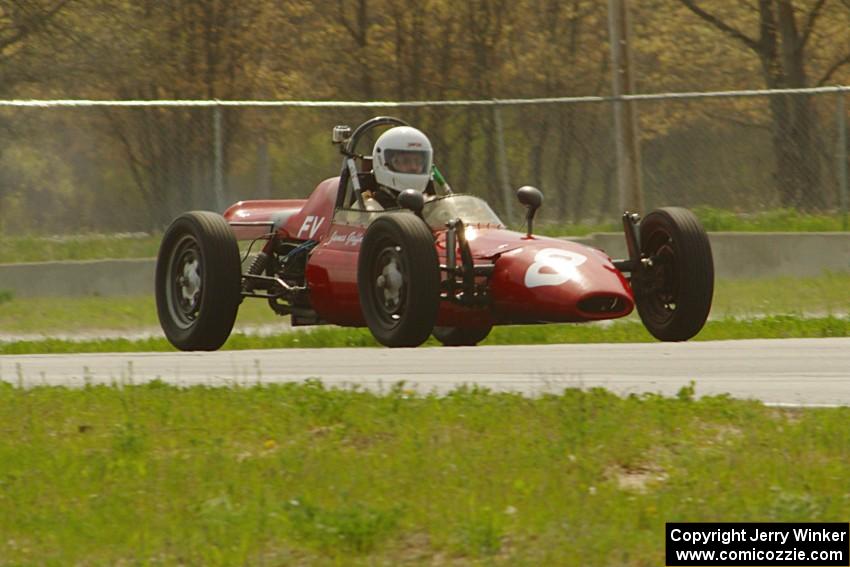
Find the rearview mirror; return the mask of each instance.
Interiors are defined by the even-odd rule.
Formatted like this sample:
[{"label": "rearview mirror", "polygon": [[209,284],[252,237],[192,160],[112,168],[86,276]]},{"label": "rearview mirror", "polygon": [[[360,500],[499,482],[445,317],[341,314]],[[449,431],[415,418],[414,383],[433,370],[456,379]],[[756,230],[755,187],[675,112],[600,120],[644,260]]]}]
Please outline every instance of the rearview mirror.
[{"label": "rearview mirror", "polygon": [[523,186],[517,190],[517,197],[521,204],[525,205],[528,209],[526,217],[527,223],[527,237],[530,238],[532,233],[533,219],[537,210],[542,205],[543,199],[543,193],[538,189],[531,186]]},{"label": "rearview mirror", "polygon": [[517,190],[517,197],[520,203],[534,210],[538,209],[542,205],[543,195],[540,190],[532,186],[523,186]]}]

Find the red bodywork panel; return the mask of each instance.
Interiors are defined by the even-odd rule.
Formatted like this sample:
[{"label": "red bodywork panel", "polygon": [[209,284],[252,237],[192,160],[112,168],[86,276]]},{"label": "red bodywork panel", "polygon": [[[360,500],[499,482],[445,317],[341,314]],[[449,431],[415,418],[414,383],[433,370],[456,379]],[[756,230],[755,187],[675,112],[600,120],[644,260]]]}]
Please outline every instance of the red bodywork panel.
[{"label": "red bodywork panel", "polygon": [[[489,287],[492,303],[489,308],[472,308],[445,301],[441,304],[437,325],[447,326],[476,327],[488,324],[535,323],[540,322],[576,322],[616,318],[627,315],[633,310],[634,300],[629,284],[603,252],[569,241],[540,237],[528,239],[522,234],[502,229],[469,227],[471,252],[475,263],[495,264]],[[365,227],[333,224],[329,236],[313,250],[306,273],[312,306],[324,320],[340,325],[365,326],[360,308],[357,281],[357,262],[360,244],[365,233]],[[439,260],[445,264],[445,231],[438,231],[436,243]],[[603,312],[587,308],[594,304],[593,298],[616,307]]]},{"label": "red bodywork panel", "polygon": [[321,318],[331,323],[346,326],[366,326],[360,307],[357,283],[357,264],[360,247],[366,228],[362,226],[333,224],[328,238],[313,250],[307,265],[306,278],[310,291],[311,304]]},{"label": "red bodywork panel", "polygon": [[273,229],[277,232],[279,237],[285,239],[321,240],[328,232],[333,214],[339,182],[339,176],[325,180],[319,184],[308,199],[240,201],[228,208],[223,216],[230,223],[238,240],[249,240],[268,234]]},{"label": "red bodywork panel", "polygon": [[307,201],[306,199],[296,200],[263,200],[239,201],[227,209],[223,216],[230,224],[238,240],[252,240],[270,233],[274,225],[296,213],[302,209]]},{"label": "red bodywork panel", "polygon": [[[523,234],[492,225],[469,225],[466,233],[475,264],[494,264],[489,283],[491,303],[488,307],[466,307],[446,301],[441,302],[438,326],[478,327],[489,324],[504,324],[550,322],[574,322],[618,318],[629,314],[634,309],[634,300],[630,285],[604,252],[569,241],[543,237],[528,238]],[[224,214],[239,239],[258,238],[274,230],[280,238],[290,240],[314,240],[320,243],[311,251],[306,270],[311,305],[320,318],[330,323],[347,326],[365,326],[358,295],[357,264],[360,248],[366,229],[364,225],[334,222],[333,217],[339,181],[338,177],[322,181],[307,200],[240,201],[228,209]],[[445,230],[435,232],[438,257],[441,263],[446,263]]]},{"label": "red bodywork panel", "polygon": [[340,178],[336,177],[327,179],[318,185],[300,211],[291,216],[278,231],[280,237],[307,240],[321,241],[329,232],[333,216]]},{"label": "red bodywork panel", "polygon": [[[500,255],[496,262],[490,286],[496,320],[517,323],[528,322],[575,322],[616,318],[627,315],[633,310],[634,300],[630,285],[615,267],[608,256],[598,250],[565,240],[537,237],[523,240],[523,245]],[[604,311],[598,311],[590,306],[607,301],[614,308]]]},{"label": "red bodywork panel", "polygon": [[[475,263],[493,263],[495,267],[489,283],[489,289],[492,302],[491,315],[493,323],[575,322],[616,318],[627,315],[633,310],[634,300],[630,285],[615,267],[608,256],[599,250],[565,240],[535,236],[529,239],[523,234],[499,228],[467,226],[467,236]],[[602,313],[588,309],[587,301],[594,297],[616,301],[616,309]],[[445,233],[441,232],[436,241],[441,262],[445,262]],[[453,324],[461,327],[466,314],[461,314],[461,320]]]}]

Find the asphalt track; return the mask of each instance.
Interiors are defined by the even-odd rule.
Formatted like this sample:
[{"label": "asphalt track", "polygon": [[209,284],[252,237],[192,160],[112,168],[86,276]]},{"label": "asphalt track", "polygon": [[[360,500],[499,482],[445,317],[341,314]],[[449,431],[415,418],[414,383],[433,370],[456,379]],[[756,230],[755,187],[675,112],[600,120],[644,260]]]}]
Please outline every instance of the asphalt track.
[{"label": "asphalt track", "polygon": [[511,390],[525,393],[558,392],[567,387],[603,387],[622,395],[648,392],[672,395],[694,380],[698,395],[729,394],[738,398],[752,398],[779,405],[850,405],[850,338],[826,338],[635,344],[586,344],[400,349],[363,348],[349,349],[302,349],[223,351],[211,353],[116,353],[65,355],[0,355],[0,379],[25,386],[48,385],[82,386],[87,383],[139,383],[158,378],[179,385],[200,384],[218,386],[281,382],[318,378],[328,385],[357,384],[365,388],[386,390],[401,380],[423,392],[445,392],[461,384],[478,384],[498,391]]}]

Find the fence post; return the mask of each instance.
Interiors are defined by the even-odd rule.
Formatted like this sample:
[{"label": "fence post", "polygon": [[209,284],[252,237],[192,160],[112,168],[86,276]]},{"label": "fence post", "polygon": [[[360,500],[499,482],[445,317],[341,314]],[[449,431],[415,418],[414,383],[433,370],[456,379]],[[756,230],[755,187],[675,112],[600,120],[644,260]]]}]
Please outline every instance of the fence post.
[{"label": "fence post", "polygon": [[223,213],[225,208],[223,160],[223,137],[222,114],[222,107],[218,105],[213,108],[213,187],[216,212]]},{"label": "fence post", "polygon": [[847,123],[846,113],[845,94],[843,91],[838,91],[838,98],[837,110],[838,132],[836,152],[838,171],[840,197],[840,202],[842,217],[842,230],[848,231],[848,170],[847,166],[848,156]]},{"label": "fence post", "polygon": [[505,145],[503,126],[500,109],[498,105],[494,103],[493,107],[495,127],[496,127],[497,145],[499,166],[500,182],[502,186],[505,213],[508,223],[515,223],[514,212],[514,198],[510,184]]},{"label": "fence post", "polygon": [[623,94],[632,94],[634,89],[634,77],[631,71],[631,55],[629,35],[630,25],[626,0],[609,0],[609,36],[612,64],[612,80],[614,116],[619,200],[620,209],[643,213],[644,203],[642,184],[642,169],[638,133],[638,124],[634,101],[621,99]]}]

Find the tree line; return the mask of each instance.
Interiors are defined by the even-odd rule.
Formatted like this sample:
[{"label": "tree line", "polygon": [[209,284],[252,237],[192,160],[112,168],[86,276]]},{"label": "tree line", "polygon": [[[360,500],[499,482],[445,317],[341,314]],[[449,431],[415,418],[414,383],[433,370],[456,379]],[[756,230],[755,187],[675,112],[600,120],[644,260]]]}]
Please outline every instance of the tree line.
[{"label": "tree line", "polygon": [[[277,0],[0,0],[0,96],[6,98],[363,100],[442,100],[607,95],[611,89],[607,3],[593,0],[475,0],[456,4],[441,0]],[[214,169],[212,145],[214,122],[211,109],[148,108],[138,109],[0,109],[0,231],[73,230],[159,229],[181,210],[211,207]],[[776,96],[764,99],[639,104],[645,183],[650,203],[710,204],[749,209],[770,205],[825,210],[837,204],[834,163],[835,97]],[[791,88],[850,83],[850,0],[648,0],[629,4],[637,92]],[[397,114],[426,131],[434,142],[437,161],[455,187],[486,195],[499,210],[505,211],[503,183],[539,185],[547,195],[550,219],[577,220],[609,215],[617,206],[610,106],[601,103],[501,108],[411,108]],[[229,198],[306,196],[317,182],[336,173],[338,164],[328,140],[335,123],[354,123],[379,112],[362,110],[228,109],[221,116],[225,188]],[[508,181],[500,175],[497,121],[504,123]]]}]

